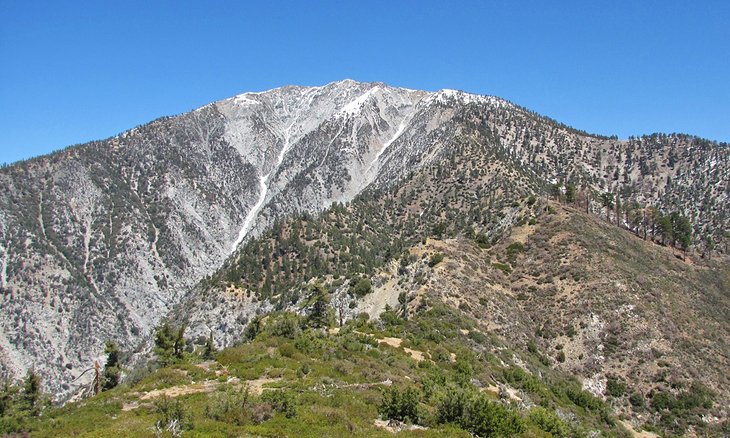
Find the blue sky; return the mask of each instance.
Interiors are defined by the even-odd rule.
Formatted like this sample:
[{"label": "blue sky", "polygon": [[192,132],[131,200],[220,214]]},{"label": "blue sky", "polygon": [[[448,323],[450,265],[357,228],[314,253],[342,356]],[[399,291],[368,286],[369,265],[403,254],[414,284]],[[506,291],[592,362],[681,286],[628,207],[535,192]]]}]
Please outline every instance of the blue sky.
[{"label": "blue sky", "polygon": [[345,78],[429,90],[449,88],[499,96],[580,129],[623,138],[653,132],[684,132],[730,143],[730,2],[725,1],[396,1],[199,1],[127,1],[121,2],[0,0],[0,162],[10,162],[90,140],[105,138],[164,115],[177,114],[232,95],[290,84],[318,85]]}]

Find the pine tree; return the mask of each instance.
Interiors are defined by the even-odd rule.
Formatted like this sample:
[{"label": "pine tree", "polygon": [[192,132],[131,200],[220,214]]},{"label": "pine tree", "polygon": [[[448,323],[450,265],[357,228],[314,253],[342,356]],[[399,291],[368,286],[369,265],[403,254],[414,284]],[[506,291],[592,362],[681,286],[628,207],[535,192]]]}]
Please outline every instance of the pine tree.
[{"label": "pine tree", "polygon": [[109,340],[106,344],[105,352],[107,355],[107,360],[104,367],[102,382],[102,390],[108,390],[113,388],[119,384],[121,376],[120,361],[120,353],[115,343]]},{"label": "pine tree", "polygon": [[35,416],[39,415],[41,406],[40,400],[42,395],[41,390],[41,379],[32,369],[28,371],[26,378],[23,383],[22,395],[22,399],[24,406],[24,410],[28,411],[30,415]]},{"label": "pine tree", "polygon": [[310,289],[314,295],[314,302],[311,307],[310,313],[308,317],[309,325],[316,328],[323,328],[329,326],[330,314],[330,310],[329,305],[330,301],[330,297],[325,287],[320,283],[315,283]]},{"label": "pine tree", "polygon": [[614,206],[614,194],[610,192],[605,192],[600,195],[600,200],[602,205],[606,210],[607,217],[607,221],[610,222],[610,212]]},{"label": "pine tree", "polygon": [[570,183],[565,186],[567,187],[566,188],[565,199],[567,203],[574,203],[576,200],[576,189],[574,184]]},{"label": "pine tree", "polygon": [[209,336],[204,347],[203,353],[202,356],[203,358],[208,360],[212,360],[216,351],[214,343],[213,334],[212,329],[209,334]]},{"label": "pine tree", "polygon": [[179,361],[183,358],[184,348],[186,344],[184,337],[185,325],[175,329],[165,322],[156,329],[155,338],[155,346],[154,351],[158,357],[158,361],[163,367]]}]

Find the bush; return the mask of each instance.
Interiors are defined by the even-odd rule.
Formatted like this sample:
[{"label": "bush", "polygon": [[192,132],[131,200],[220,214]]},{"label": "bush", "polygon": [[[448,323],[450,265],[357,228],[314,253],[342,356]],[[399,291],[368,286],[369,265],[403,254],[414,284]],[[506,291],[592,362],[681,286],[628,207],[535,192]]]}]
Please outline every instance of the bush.
[{"label": "bush", "polygon": [[274,411],[284,414],[288,418],[294,418],[296,415],[296,399],[293,393],[289,391],[279,390],[270,390],[264,392],[261,397],[262,401],[271,405]]},{"label": "bush", "polygon": [[157,421],[154,427],[158,430],[170,430],[172,437],[181,436],[183,430],[192,428],[191,422],[187,420],[187,416],[182,404],[179,400],[163,395],[163,396],[155,400],[154,404],[157,417]]},{"label": "bush", "polygon": [[555,413],[538,406],[532,409],[529,413],[528,418],[544,431],[550,433],[553,437],[560,438],[568,437],[570,431],[568,425],[559,418]]},{"label": "bush", "polygon": [[606,389],[605,394],[616,398],[621,397],[625,394],[627,387],[626,383],[617,377],[613,376],[607,376],[607,385]]},{"label": "bush", "polygon": [[413,387],[407,387],[401,392],[397,387],[393,387],[386,391],[383,401],[379,409],[380,414],[386,419],[390,419],[405,422],[417,423],[419,419],[418,407],[421,399],[420,393]]},{"label": "bush", "polygon": [[493,263],[492,266],[502,271],[506,274],[510,274],[512,272],[512,268],[509,265],[501,263]]},{"label": "bush", "polygon": [[461,427],[479,436],[484,437],[501,436],[505,437],[520,434],[526,430],[526,426],[523,420],[518,414],[498,403],[491,401],[485,396],[480,394],[468,407],[466,418]]},{"label": "bush", "polygon": [[372,285],[371,281],[367,278],[362,278],[356,282],[352,289],[352,293],[359,297],[362,297],[372,292]]},{"label": "bush", "polygon": [[518,414],[498,403],[489,400],[486,395],[450,387],[437,408],[436,419],[438,424],[452,423],[478,436],[486,437],[497,436],[511,436],[524,432],[526,428],[525,423]]},{"label": "bush", "polygon": [[296,353],[296,349],[292,344],[288,343],[284,343],[280,345],[279,344],[278,350],[282,357],[293,358]]},{"label": "bush", "polygon": [[645,407],[646,403],[644,396],[639,392],[635,392],[630,395],[629,400],[630,404],[635,408],[641,408],[643,409]]},{"label": "bush", "polygon": [[433,267],[439,264],[444,258],[444,254],[440,253],[435,253],[430,257],[429,264],[428,262],[429,267]]},{"label": "bush", "polygon": [[513,386],[531,393],[540,393],[541,385],[537,378],[518,367],[511,367],[504,369],[503,373],[505,380]]},{"label": "bush", "polygon": [[236,388],[228,386],[225,390],[214,393],[209,396],[208,402],[205,408],[205,414],[208,418],[238,425],[245,425],[251,418],[251,413],[249,409],[251,397],[248,386]]},{"label": "bush", "polygon": [[437,423],[442,424],[448,423],[459,424],[459,423],[464,415],[465,407],[467,403],[466,397],[466,393],[462,390],[452,387],[450,387],[445,395],[441,400],[437,408],[436,417]]},{"label": "bush", "polygon": [[290,314],[285,314],[280,316],[271,324],[270,333],[274,336],[283,337],[293,339],[300,333],[300,323],[296,315]]}]

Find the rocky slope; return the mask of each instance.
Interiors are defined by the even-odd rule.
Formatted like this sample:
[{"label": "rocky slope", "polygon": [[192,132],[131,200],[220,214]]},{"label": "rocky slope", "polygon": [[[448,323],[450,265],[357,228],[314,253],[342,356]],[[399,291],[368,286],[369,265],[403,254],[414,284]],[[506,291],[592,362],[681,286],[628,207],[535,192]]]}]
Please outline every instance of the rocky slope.
[{"label": "rocky slope", "polygon": [[[161,119],[107,140],[78,146],[0,169],[0,282],[2,310],[0,321],[0,361],[5,375],[19,377],[30,366],[42,373],[49,388],[64,394],[74,390],[69,384],[98,357],[107,338],[129,347],[146,338],[152,327],[176,305],[199,301],[204,285],[188,293],[203,278],[214,273],[235,249],[295,212],[317,212],[335,202],[350,202],[359,194],[390,193],[416,226],[450,225],[449,211],[469,212],[470,217],[452,231],[471,229],[491,240],[519,219],[508,203],[531,193],[543,193],[553,183],[572,182],[585,191],[613,191],[623,199],[690,215],[698,235],[713,235],[718,249],[726,250],[730,156],[727,146],[683,135],[657,135],[624,141],[585,134],[499,99],[446,90],[431,93],[347,80],[320,87],[286,87],[261,93],[246,93],[179,116]],[[251,312],[254,307],[239,303],[237,314],[222,300],[200,316],[234,319]],[[221,321],[213,319],[198,323],[200,333]]]}]

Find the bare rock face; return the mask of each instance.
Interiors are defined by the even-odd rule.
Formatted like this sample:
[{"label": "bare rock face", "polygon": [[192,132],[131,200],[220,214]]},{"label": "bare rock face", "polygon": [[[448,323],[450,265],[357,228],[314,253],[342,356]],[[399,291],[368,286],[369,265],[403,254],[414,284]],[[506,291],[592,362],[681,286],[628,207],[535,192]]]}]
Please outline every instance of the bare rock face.
[{"label": "bare rock face", "polygon": [[[241,243],[260,234],[276,220],[295,212],[317,212],[336,202],[348,202],[369,187],[391,187],[404,183],[415,172],[459,154],[485,150],[498,166],[465,169],[465,179],[484,172],[505,172],[498,176],[533,192],[543,191],[551,184],[571,181],[586,190],[619,192],[646,205],[682,211],[693,220],[696,232],[712,236],[722,250],[724,230],[728,228],[730,159],[727,146],[684,135],[656,135],[623,141],[586,134],[542,117],[500,99],[449,90],[425,92],[347,80],[320,87],[289,86],[261,93],[246,93],[179,116],[160,119],[106,140],[71,147],[53,154],[21,162],[0,170],[0,362],[3,374],[17,379],[32,367],[43,375],[46,387],[63,398],[75,389],[71,382],[100,357],[105,340],[112,340],[129,349],[147,337],[155,325],[202,279],[216,271]],[[200,335],[207,327],[250,317],[260,304],[217,296],[195,324]]]}]

